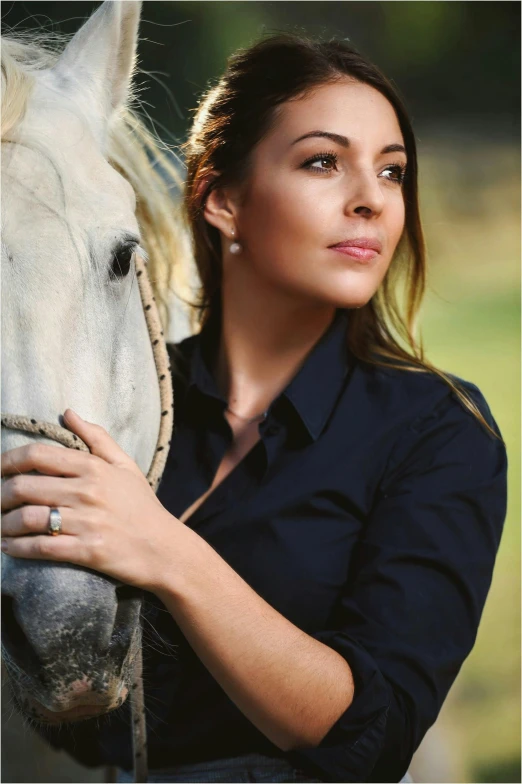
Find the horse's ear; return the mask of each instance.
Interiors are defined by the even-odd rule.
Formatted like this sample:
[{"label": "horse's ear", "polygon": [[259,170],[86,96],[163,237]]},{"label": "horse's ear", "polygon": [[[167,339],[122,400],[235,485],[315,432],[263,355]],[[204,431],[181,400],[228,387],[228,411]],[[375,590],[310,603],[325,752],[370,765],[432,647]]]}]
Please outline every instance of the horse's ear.
[{"label": "horse's ear", "polygon": [[61,79],[65,87],[69,86],[74,92],[94,100],[99,105],[92,108],[103,114],[108,122],[111,113],[126,102],[136,62],[136,54],[141,3],[136,0],[105,0],[68,43],[53,69]]}]

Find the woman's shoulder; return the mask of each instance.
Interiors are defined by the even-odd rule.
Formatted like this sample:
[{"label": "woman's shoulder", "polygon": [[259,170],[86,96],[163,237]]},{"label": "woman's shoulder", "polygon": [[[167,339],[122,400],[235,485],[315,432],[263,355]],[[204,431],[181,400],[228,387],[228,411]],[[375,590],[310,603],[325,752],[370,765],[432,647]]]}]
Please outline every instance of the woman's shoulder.
[{"label": "woman's shoulder", "polygon": [[405,363],[401,367],[379,366],[368,363],[357,363],[357,369],[366,394],[370,396],[376,405],[387,410],[391,417],[396,413],[409,430],[419,432],[430,425],[449,420],[456,424],[469,425],[475,422],[477,427],[487,431],[485,427],[466,405],[459,395],[459,391],[470,400],[491,427],[500,435],[500,431],[484,394],[477,384],[470,380],[444,370],[444,374],[453,386],[433,371],[408,369]]},{"label": "woman's shoulder", "polygon": [[[448,371],[442,371],[449,379],[471,402],[472,411],[446,381],[435,373],[410,371],[398,368],[357,367],[365,391],[373,395],[371,432],[377,444],[382,431],[384,441],[376,486],[378,499],[403,495],[404,502],[415,504],[423,494],[427,499],[430,492],[437,493],[438,503],[451,497],[451,491],[462,495],[469,491],[478,494],[491,487],[491,499],[503,506],[507,473],[507,449],[500,429],[483,392],[476,383]],[[480,413],[488,427],[475,412]]]}]

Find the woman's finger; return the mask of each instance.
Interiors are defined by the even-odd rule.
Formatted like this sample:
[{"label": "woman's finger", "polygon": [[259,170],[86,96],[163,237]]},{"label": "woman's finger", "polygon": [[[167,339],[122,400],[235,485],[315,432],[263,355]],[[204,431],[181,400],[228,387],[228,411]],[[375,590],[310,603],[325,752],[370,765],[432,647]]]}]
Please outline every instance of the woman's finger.
[{"label": "woman's finger", "polygon": [[[2,536],[12,537],[23,536],[29,534],[48,534],[50,514],[50,507],[46,506],[26,505],[13,510],[2,515],[1,530]],[[77,513],[65,507],[59,507],[62,520],[62,533],[69,535],[76,535],[81,531]]]},{"label": "woman's finger", "polygon": [[43,474],[54,476],[81,476],[89,472],[102,459],[88,453],[79,451],[61,446],[56,446],[40,443],[31,443],[6,451],[1,455],[1,476],[14,475],[31,471],[37,471]]},{"label": "woman's finger", "polygon": [[89,497],[89,482],[84,479],[59,478],[29,474],[19,474],[4,481],[2,486],[1,507],[2,512],[6,512],[23,504],[32,504],[56,507],[73,506],[78,503],[78,499],[88,502]]},{"label": "woman's finger", "polygon": [[102,426],[85,420],[70,408],[64,411],[63,420],[67,427],[81,438],[89,448],[92,455],[97,456],[106,462],[127,467],[137,466],[131,458],[108,433]]},{"label": "woman's finger", "polygon": [[1,545],[2,552],[13,557],[71,562],[80,565],[87,565],[89,559],[85,545],[78,537],[61,534],[57,536],[44,535],[12,537],[2,538]]}]

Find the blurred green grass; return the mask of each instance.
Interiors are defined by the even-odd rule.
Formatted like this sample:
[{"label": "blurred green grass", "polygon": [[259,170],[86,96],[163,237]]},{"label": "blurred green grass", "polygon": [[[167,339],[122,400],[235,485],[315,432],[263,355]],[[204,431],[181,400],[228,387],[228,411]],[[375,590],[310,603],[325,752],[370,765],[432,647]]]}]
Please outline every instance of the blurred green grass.
[{"label": "blurred green grass", "polygon": [[420,149],[421,207],[429,254],[429,281],[419,325],[427,357],[437,366],[477,385],[483,393],[506,442],[508,454],[508,511],[492,583],[473,651],[464,664],[439,717],[458,754],[460,782],[520,781],[520,467],[520,372],[520,187],[518,150],[504,146],[464,147],[434,142]]}]

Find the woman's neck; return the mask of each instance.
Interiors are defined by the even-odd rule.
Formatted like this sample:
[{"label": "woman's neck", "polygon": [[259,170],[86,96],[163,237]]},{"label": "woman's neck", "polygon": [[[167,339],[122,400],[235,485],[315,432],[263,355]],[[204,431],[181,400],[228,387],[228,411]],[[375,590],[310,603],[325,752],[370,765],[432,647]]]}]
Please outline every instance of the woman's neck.
[{"label": "woman's neck", "polygon": [[[333,307],[318,309],[283,311],[276,313],[273,307],[267,312],[261,313],[258,307],[247,308],[244,301],[237,308],[224,301],[221,313],[221,327],[219,345],[215,360],[214,374],[219,390],[228,401],[229,408],[240,417],[253,418],[267,410],[272,401],[285,389],[313,347],[332,323],[336,311]],[[252,425],[257,427],[260,420]]]}]

